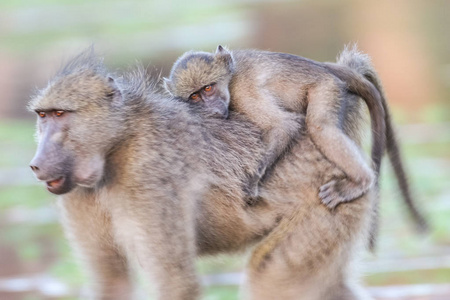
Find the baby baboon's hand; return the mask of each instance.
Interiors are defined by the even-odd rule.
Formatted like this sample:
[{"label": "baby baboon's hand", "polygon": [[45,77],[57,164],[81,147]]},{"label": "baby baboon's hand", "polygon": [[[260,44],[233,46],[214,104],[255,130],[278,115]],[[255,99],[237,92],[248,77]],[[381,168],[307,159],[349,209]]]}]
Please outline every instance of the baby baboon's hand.
[{"label": "baby baboon's hand", "polygon": [[352,181],[347,178],[336,180],[332,180],[325,184],[320,187],[319,192],[319,196],[324,204],[328,206],[331,210],[341,203],[351,201],[365,194],[372,186],[374,181],[372,177],[370,179],[357,182]]}]

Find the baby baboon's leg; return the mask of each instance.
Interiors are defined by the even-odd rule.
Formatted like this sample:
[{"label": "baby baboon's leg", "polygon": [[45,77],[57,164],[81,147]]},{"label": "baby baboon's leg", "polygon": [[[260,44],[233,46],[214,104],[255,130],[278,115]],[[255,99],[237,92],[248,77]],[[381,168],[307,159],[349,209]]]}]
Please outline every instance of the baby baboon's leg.
[{"label": "baby baboon's leg", "polygon": [[65,231],[77,254],[81,259],[84,268],[90,278],[92,293],[91,298],[96,300],[100,299],[104,300],[109,299],[131,299],[132,295],[132,285],[130,281],[128,270],[128,264],[126,259],[117,246],[112,234],[112,227],[110,215],[102,209],[92,193],[74,191],[70,194],[65,195],[64,199],[60,199],[58,204],[62,214],[62,218]]},{"label": "baby baboon's leg", "polygon": [[325,205],[331,208],[336,207],[339,203],[350,201],[366,193],[374,183],[375,176],[373,171],[364,159],[361,151],[355,143],[343,132],[342,128],[346,104],[347,98],[343,97],[340,87],[331,78],[309,90],[308,98],[308,105],[306,117],[307,130],[315,144],[324,155],[326,157],[343,171],[347,177],[340,180],[332,180],[320,187],[319,195]]}]

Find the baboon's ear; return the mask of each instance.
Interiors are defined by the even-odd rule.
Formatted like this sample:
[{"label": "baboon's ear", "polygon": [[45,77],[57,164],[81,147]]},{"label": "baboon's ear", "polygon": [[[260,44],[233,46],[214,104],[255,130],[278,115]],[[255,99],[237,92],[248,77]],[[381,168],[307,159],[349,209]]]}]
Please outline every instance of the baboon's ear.
[{"label": "baboon's ear", "polygon": [[220,45],[219,44],[216,50],[216,54],[218,54],[225,55],[230,54],[229,50],[228,50],[224,47]]},{"label": "baboon's ear", "polygon": [[216,54],[219,53],[223,52],[224,50],[224,48],[220,45],[219,44],[216,50]]},{"label": "baboon's ear", "polygon": [[173,96],[172,92],[171,91],[171,80],[169,78],[163,77],[163,85],[167,92],[169,92],[169,94]]},{"label": "baboon's ear", "polygon": [[215,55],[221,60],[225,62],[230,70],[233,71],[234,69],[234,60],[231,52],[226,48],[219,45],[217,48]]},{"label": "baboon's ear", "polygon": [[107,95],[111,100],[112,107],[113,106],[121,106],[123,102],[123,97],[122,93],[117,85],[113,77],[108,76],[108,84],[111,89],[111,92]]}]

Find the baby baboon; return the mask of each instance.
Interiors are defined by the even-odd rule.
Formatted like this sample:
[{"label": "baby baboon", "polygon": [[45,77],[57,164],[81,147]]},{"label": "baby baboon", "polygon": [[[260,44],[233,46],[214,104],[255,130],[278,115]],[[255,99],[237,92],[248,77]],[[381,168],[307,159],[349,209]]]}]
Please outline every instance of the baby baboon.
[{"label": "baby baboon", "polygon": [[[381,85],[368,56],[359,52],[356,47],[352,49],[346,48],[336,63],[321,63],[293,55],[252,50],[241,50],[230,52],[219,45],[215,53],[197,52],[188,52],[181,56],[173,66],[169,78],[164,81],[166,89],[177,98],[200,107],[204,110],[220,117],[227,117],[229,104],[231,109],[243,114],[263,130],[267,153],[259,167],[256,178],[250,181],[252,188],[277,159],[284,153],[300,129],[300,124],[297,120],[299,114],[306,116],[307,129],[313,141],[324,155],[344,171],[346,178],[339,180],[332,179],[319,188],[319,196],[328,207],[333,208],[341,202],[352,200],[363,194],[372,184],[372,172],[363,159],[358,147],[353,140],[349,138],[359,125],[353,119],[350,102],[359,100],[353,94],[363,98],[368,105],[372,121],[373,140],[372,157],[375,173],[379,174],[382,155],[387,135],[387,150],[396,174],[403,196],[414,219],[421,228],[426,228],[425,220],[414,206],[396,141],[388,108]],[[375,220],[373,231],[373,239],[377,229]]]},{"label": "baby baboon", "polygon": [[372,119],[373,141],[372,155],[375,171],[379,171],[380,160],[384,150],[385,135],[384,122],[384,112],[379,93],[364,77],[348,69],[343,70],[351,80],[344,80],[329,71],[325,65],[293,55],[252,50],[241,50],[230,52],[220,46],[214,54],[202,52],[188,52],[179,58],[172,68],[169,79],[165,79],[165,87],[173,95],[187,102],[201,104],[210,112],[223,117],[227,116],[229,103],[232,109],[243,114],[262,129],[267,151],[258,168],[256,176],[251,177],[247,188],[251,199],[257,196],[258,183],[267,170],[277,161],[300,131],[299,115],[305,115],[307,128],[314,142],[327,158],[343,170],[347,177],[340,180],[332,180],[321,187],[319,195],[327,206],[333,208],[340,203],[353,200],[367,192],[374,182],[375,177],[371,169],[364,160],[359,148],[348,136],[343,120],[348,117],[346,110],[348,103],[347,91],[351,91],[362,97],[368,104]]}]

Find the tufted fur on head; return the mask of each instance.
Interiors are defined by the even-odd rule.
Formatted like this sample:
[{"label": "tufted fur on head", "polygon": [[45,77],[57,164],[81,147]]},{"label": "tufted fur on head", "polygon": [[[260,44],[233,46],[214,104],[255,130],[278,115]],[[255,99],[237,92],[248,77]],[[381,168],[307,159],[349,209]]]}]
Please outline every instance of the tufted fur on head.
[{"label": "tufted fur on head", "polygon": [[169,78],[164,78],[164,86],[166,89],[172,96],[182,98],[183,100],[187,100],[191,94],[199,90],[205,86],[214,83],[218,81],[229,80],[234,72],[234,60],[230,51],[219,45],[215,53],[196,51],[190,51],[183,54],[175,63],[172,68]]}]

